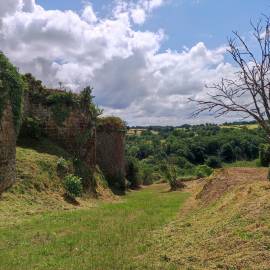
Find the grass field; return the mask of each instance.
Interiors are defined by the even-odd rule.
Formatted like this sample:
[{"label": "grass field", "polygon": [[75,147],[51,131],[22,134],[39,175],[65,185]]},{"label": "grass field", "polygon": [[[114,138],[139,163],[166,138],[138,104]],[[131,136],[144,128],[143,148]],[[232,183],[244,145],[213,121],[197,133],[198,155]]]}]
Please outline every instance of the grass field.
[{"label": "grass field", "polygon": [[236,167],[248,167],[252,168],[261,167],[259,159],[255,159],[257,160],[245,161],[247,160],[232,162],[234,163],[223,163],[223,167],[225,168]]},{"label": "grass field", "polygon": [[[142,255],[148,248],[147,244],[153,230],[160,228],[173,219],[188,195],[187,193],[175,192],[167,192],[168,188],[166,185],[155,185],[139,191],[132,192],[124,197],[122,202],[114,203],[98,203],[95,207],[87,209],[63,211],[63,210],[52,211],[42,214],[33,214],[21,220],[2,222],[0,226],[0,269],[6,270],[43,269],[81,269],[109,270],[116,269],[146,269],[138,266],[139,261],[136,257]],[[150,264],[148,269],[152,269]]]},{"label": "grass field", "polygon": [[224,128],[235,128],[239,129],[243,128],[252,129],[257,129],[259,127],[258,124],[248,124],[246,125],[222,125],[219,127]]},{"label": "grass field", "polygon": [[197,197],[205,183],[201,182],[194,182],[193,190],[188,190],[192,194],[185,205],[181,210],[177,218],[159,231],[155,232],[155,237],[152,237],[152,245],[155,249],[154,256],[152,251],[146,253],[144,258],[155,261],[155,269],[200,270],[212,270],[216,269],[233,270],[270,270],[270,207],[270,183],[266,180],[267,168],[232,168],[220,170],[219,174],[210,179],[204,181],[208,184],[201,196]]}]

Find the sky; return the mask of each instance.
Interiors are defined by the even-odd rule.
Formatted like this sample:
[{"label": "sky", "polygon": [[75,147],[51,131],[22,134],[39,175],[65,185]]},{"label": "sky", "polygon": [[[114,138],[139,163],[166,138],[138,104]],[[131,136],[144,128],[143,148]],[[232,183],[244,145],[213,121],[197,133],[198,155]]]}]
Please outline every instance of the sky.
[{"label": "sky", "polygon": [[57,87],[60,81],[68,89],[77,92],[89,84],[94,88],[95,102],[103,109],[106,115],[120,116],[130,125],[177,125],[188,123],[219,122],[238,119],[238,116],[228,116],[218,120],[209,114],[196,119],[189,117],[194,109],[194,104],[188,103],[188,98],[206,97],[207,90],[204,85],[216,82],[222,78],[232,76],[236,68],[226,53],[227,38],[232,35],[232,30],[237,30],[253,47],[253,41],[251,35],[250,20],[255,22],[264,14],[269,15],[270,2],[265,0],[131,0],[92,0],[88,1],[72,0],[0,0],[0,48],[23,73],[30,72],[50,87]]}]

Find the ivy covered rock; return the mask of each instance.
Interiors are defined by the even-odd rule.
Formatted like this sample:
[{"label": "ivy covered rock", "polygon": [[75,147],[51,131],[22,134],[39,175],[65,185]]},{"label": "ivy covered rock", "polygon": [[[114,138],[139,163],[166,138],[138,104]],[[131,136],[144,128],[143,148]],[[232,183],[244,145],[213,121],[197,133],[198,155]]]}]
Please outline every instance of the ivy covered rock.
[{"label": "ivy covered rock", "polygon": [[3,53],[0,53],[0,193],[13,184],[16,180],[16,143],[17,135],[19,131],[21,125],[22,113],[22,104],[24,88],[24,83],[21,76],[18,72],[16,68],[10,63]]}]

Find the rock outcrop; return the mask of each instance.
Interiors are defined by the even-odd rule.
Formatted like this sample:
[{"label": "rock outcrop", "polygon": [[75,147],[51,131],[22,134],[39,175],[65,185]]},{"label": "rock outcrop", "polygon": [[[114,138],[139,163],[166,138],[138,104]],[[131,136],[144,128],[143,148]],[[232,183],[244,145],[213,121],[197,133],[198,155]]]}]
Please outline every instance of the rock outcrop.
[{"label": "rock outcrop", "polygon": [[21,121],[22,115],[22,101],[23,97],[24,85],[21,75],[17,71],[16,67],[14,67],[4,55],[4,54],[0,52],[0,194],[7,188],[13,184],[16,180],[16,141],[18,132],[20,128]]},{"label": "rock outcrop", "polygon": [[[24,122],[21,132],[26,130],[26,137],[34,135],[32,130],[25,123],[34,123],[35,128],[38,128],[43,135],[60,145],[71,154],[74,159],[84,166],[89,173],[87,179],[83,179],[85,188],[90,189],[96,185],[92,181],[91,173],[98,164],[111,186],[123,187],[125,183],[125,160],[124,155],[125,133],[124,125],[121,119],[113,117],[99,119],[98,127],[96,128],[98,109],[92,102],[91,89],[86,87],[80,94],[76,94],[62,90],[52,89],[48,89],[42,85],[41,81],[36,80],[29,74],[24,76],[25,82],[27,86],[23,96],[23,88],[19,97],[13,94],[13,89],[9,88],[7,84],[1,85],[4,93],[8,95],[8,99],[2,99],[0,94],[0,135],[0,194],[16,181],[16,141],[20,126],[21,118]],[[21,80],[21,75],[16,73]]]},{"label": "rock outcrop", "polygon": [[109,184],[118,188],[125,188],[125,128],[123,123],[121,119],[117,118],[108,117],[99,120],[97,128],[97,140],[96,151],[97,163],[104,174]]},{"label": "rock outcrop", "polygon": [[13,120],[13,115],[11,106],[8,104],[3,111],[2,116],[0,122],[0,194],[7,188],[11,186],[16,180],[16,134],[14,125]]},{"label": "rock outcrop", "polygon": [[[44,135],[60,145],[74,156],[84,161],[90,168],[94,168],[96,164],[96,152],[95,123],[95,119],[92,118],[90,112],[72,104],[61,104],[61,103],[54,105],[47,104],[37,99],[35,99],[31,92],[25,93],[24,119],[28,118],[28,117],[37,119]],[[64,94],[67,92],[56,90],[50,90],[46,89],[47,96],[56,93]]]}]

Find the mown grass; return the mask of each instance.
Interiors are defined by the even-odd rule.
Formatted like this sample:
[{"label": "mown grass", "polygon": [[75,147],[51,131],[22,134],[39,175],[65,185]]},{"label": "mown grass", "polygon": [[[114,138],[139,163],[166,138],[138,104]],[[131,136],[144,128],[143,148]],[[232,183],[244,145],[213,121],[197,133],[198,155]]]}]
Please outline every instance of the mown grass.
[{"label": "mown grass", "polygon": [[[167,185],[155,185],[151,187],[130,193],[123,198],[123,202],[117,203],[111,203],[99,202],[95,208],[67,211],[62,210],[29,216],[21,222],[13,223],[6,222],[0,225],[0,269],[6,270],[41,269],[88,269],[98,269],[102,270],[111,269],[133,269],[138,262],[137,256],[144,254],[147,249],[147,240],[151,235],[152,231],[166,224],[175,216],[188,194],[179,192],[167,192]],[[145,269],[137,266],[136,269]]]},{"label": "mown grass", "polygon": [[[152,237],[150,246],[151,250],[145,254],[141,261],[145,258],[152,260],[154,265],[153,269],[206,270],[216,269],[247,270],[270,270],[270,194],[270,184],[266,181],[247,181],[247,183],[240,184],[230,188],[229,192],[224,193],[222,197],[215,201],[209,203],[196,199],[196,194],[203,188],[199,184],[195,185],[195,190],[177,219],[172,222],[164,228],[155,232],[155,237]],[[216,186],[211,186],[214,190]],[[217,187],[216,192],[220,192]]]}]

